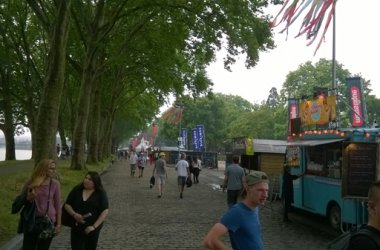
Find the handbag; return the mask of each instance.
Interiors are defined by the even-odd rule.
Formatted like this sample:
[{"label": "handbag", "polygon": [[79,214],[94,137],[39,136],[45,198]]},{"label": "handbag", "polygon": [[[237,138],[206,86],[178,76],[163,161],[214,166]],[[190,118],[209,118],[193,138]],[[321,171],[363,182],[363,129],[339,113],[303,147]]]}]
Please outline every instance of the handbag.
[{"label": "handbag", "polygon": [[151,176],[150,181],[150,188],[152,188],[155,184],[155,177],[153,176]]},{"label": "handbag", "polygon": [[41,239],[45,239],[52,238],[55,234],[55,228],[54,224],[47,214],[43,215],[45,216],[37,217],[35,218],[34,231],[38,233],[38,238]]},{"label": "handbag", "polygon": [[46,211],[44,216],[35,217],[34,228],[34,232],[38,234],[38,238],[41,239],[48,239],[54,237],[55,233],[55,227],[53,221],[49,218],[48,213],[49,208],[50,204],[50,196],[51,186],[52,180],[50,180],[48,198]]},{"label": "handbag", "polygon": [[192,181],[190,177],[188,177],[186,181],[186,184],[187,188],[191,187],[192,185]]}]

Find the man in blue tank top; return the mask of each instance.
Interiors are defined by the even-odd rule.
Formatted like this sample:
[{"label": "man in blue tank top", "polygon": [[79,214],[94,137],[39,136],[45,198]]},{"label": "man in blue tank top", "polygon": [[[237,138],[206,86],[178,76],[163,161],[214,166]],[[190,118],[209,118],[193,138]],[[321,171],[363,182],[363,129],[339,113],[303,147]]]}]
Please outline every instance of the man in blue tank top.
[{"label": "man in blue tank top", "polygon": [[230,237],[232,248],[235,250],[260,250],[264,249],[262,240],[260,223],[259,218],[259,205],[264,205],[267,198],[269,189],[268,185],[269,181],[267,176],[264,172],[258,171],[254,171],[254,172],[246,176],[246,181],[242,195],[242,201],[232,206],[222,218],[221,221],[215,224],[204,238],[203,245],[206,249],[231,249],[221,241],[221,237],[228,232]]}]

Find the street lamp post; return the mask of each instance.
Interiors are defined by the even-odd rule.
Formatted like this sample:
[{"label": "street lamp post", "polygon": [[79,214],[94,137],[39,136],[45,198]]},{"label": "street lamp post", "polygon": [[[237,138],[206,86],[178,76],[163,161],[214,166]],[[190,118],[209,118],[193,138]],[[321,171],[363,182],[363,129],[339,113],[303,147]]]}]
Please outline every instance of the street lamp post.
[{"label": "street lamp post", "polygon": [[180,159],[180,151],[182,144],[182,138],[181,133],[182,127],[181,129],[182,115],[184,105],[183,104],[179,104],[175,106],[177,107],[175,108],[179,108],[180,115],[179,122],[179,135],[177,140],[178,148],[178,162]]}]

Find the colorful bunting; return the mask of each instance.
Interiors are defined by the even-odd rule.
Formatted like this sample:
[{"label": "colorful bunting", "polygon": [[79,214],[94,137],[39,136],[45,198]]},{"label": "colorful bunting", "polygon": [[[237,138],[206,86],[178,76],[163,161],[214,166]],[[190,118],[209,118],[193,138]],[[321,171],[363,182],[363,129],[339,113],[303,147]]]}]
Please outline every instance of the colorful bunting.
[{"label": "colorful bunting", "polygon": [[183,114],[183,106],[174,106],[170,108],[162,115],[162,119],[166,122],[170,124],[177,124],[181,121]]},{"label": "colorful bunting", "polygon": [[[284,22],[286,27],[279,32],[282,33],[289,30],[288,29],[294,22],[304,11],[307,7],[311,6],[309,10],[305,15],[298,34],[297,33],[296,38],[305,34],[307,39],[312,39],[307,44],[307,46],[311,45],[317,37],[323,22],[325,15],[329,10],[328,16],[325,24],[324,29],[316,48],[314,54],[315,55],[320,46],[328,28],[335,11],[336,0],[293,0],[290,4],[290,0],[286,0],[283,5],[283,6],[272,22],[270,27],[275,27]],[[282,17],[280,21],[277,20],[282,13]]]}]

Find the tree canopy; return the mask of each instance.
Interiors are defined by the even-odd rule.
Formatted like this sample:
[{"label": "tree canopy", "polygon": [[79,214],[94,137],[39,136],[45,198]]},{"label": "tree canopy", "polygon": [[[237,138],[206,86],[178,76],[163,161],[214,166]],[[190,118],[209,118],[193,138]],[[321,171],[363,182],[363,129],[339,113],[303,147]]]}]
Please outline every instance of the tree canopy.
[{"label": "tree canopy", "polygon": [[[4,85],[14,82],[23,82],[17,88],[12,85],[11,91],[18,94],[18,99],[5,99],[3,104],[13,108],[8,116],[4,113],[4,125],[18,117],[28,125],[32,134],[33,146],[33,157],[37,163],[41,158],[55,158],[55,141],[57,130],[66,144],[66,137],[72,141],[73,155],[71,165],[74,169],[83,168],[86,161],[96,162],[108,156],[112,147],[114,126],[125,128],[143,128],[172,92],[179,98],[186,93],[195,97],[207,93],[212,84],[206,75],[205,67],[214,60],[216,52],[226,46],[227,54],[225,61],[226,70],[235,62],[235,58],[240,55],[246,55],[246,67],[252,67],[259,61],[259,52],[273,48],[274,44],[269,24],[269,18],[260,10],[267,5],[266,1],[201,1],[193,2],[178,0],[174,1],[156,0],[129,1],[125,0],[72,1],[60,0],[51,2],[27,1],[9,1],[0,5],[0,17],[3,23],[0,45],[13,51],[2,61],[2,65],[16,65],[7,71],[8,77],[1,77],[1,96],[11,96]],[[14,135],[15,125],[12,121],[10,128],[4,133]],[[84,149],[87,143],[88,149],[86,158]]]}]

